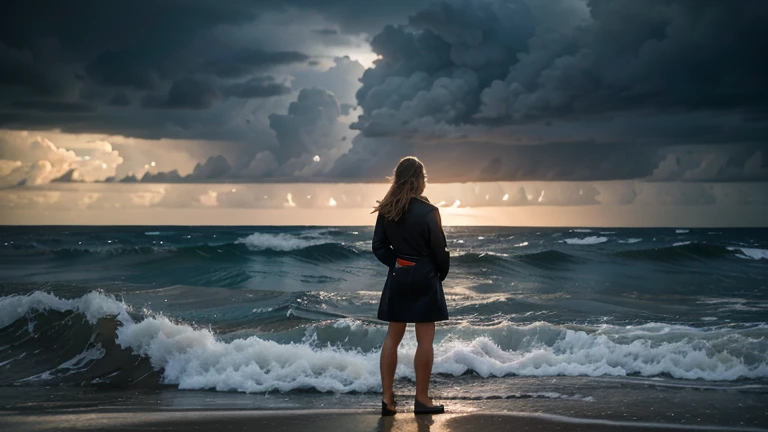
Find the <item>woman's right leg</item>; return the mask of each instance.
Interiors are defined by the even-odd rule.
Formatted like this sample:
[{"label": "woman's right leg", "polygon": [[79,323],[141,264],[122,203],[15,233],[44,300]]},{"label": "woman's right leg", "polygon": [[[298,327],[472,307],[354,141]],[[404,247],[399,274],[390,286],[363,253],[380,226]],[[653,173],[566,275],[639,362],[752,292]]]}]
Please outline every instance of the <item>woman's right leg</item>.
[{"label": "woman's right leg", "polygon": [[404,334],[406,327],[406,323],[390,322],[381,352],[380,363],[380,372],[381,376],[383,393],[382,398],[390,407],[390,409],[394,409],[394,399],[393,386],[397,363],[397,351]]},{"label": "woman's right leg", "polygon": [[429,397],[429,384],[433,363],[433,344],[435,332],[435,322],[430,323],[415,323],[417,343],[418,343],[416,353],[414,359],[414,366],[416,378],[416,399],[427,406],[433,406],[431,399]]}]

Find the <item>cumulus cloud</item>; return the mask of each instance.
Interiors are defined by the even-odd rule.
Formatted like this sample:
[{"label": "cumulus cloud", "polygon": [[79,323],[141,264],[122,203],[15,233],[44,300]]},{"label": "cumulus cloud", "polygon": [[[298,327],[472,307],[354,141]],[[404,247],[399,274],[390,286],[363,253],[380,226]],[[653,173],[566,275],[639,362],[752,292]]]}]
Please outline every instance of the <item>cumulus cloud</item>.
[{"label": "cumulus cloud", "polygon": [[347,136],[351,135],[348,124],[344,122],[340,104],[333,93],[319,88],[302,89],[296,100],[289,105],[287,114],[270,114],[270,127],[276,134],[278,146],[273,152],[276,160],[281,166],[281,171],[288,175],[308,176],[324,171],[330,168],[335,160],[349,148]]},{"label": "cumulus cloud", "polygon": [[[262,180],[268,177],[286,180],[306,179],[327,174],[339,157],[346,153],[351,144],[348,137],[353,135],[349,128],[350,118],[344,116],[341,106],[333,94],[327,90],[316,88],[308,88],[300,91],[295,101],[291,102],[285,114],[275,113],[269,116],[269,127],[275,133],[276,145],[257,152],[251,158],[238,161],[233,167],[223,155],[211,157],[204,163],[196,166],[191,174],[184,176],[170,172],[147,173],[140,179],[144,182],[198,182],[231,179],[254,181]],[[128,176],[123,181],[137,181],[136,176]]]},{"label": "cumulus cloud", "polygon": [[410,16],[408,26],[390,26],[373,38],[370,46],[384,58],[364,74],[358,100],[364,112],[356,126],[368,134],[410,132],[442,123],[456,124],[480,121],[514,122],[648,109],[662,110],[749,109],[764,108],[767,86],[755,78],[766,74],[765,65],[755,66],[754,59],[760,53],[756,36],[762,32],[753,16],[768,16],[768,8],[754,3],[709,3],[702,5],[684,1],[653,1],[642,4],[626,0],[590,1],[587,9],[583,2],[562,0],[548,8],[534,1],[440,2]]},{"label": "cumulus cloud", "polygon": [[350,59],[350,56],[334,57],[332,66],[326,70],[319,72],[312,70],[302,71],[295,74],[295,79],[292,84],[298,88],[310,88],[314,87],[326,89],[334,94],[340,103],[345,104],[357,105],[355,94],[361,85],[358,79],[362,76],[365,69],[359,61]]},{"label": "cumulus cloud", "polygon": [[11,140],[3,140],[0,144],[0,157],[3,161],[0,165],[0,183],[2,187],[45,184],[57,179],[67,180],[94,181],[102,181],[115,174],[116,168],[124,161],[118,152],[114,150],[109,142],[99,141],[85,143],[77,151],[58,147],[53,142],[41,137],[33,138],[23,135]]}]

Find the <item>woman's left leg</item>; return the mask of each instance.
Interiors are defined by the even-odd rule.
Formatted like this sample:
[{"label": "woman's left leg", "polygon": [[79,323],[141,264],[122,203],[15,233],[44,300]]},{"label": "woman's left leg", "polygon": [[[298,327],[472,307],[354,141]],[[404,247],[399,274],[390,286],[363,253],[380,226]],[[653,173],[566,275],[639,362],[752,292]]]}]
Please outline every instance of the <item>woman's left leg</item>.
[{"label": "woman's left leg", "polygon": [[397,351],[406,329],[406,323],[394,322],[390,322],[381,352],[380,363],[380,371],[382,383],[383,397],[384,402],[386,402],[390,409],[394,410],[394,397],[393,386],[397,363]]},{"label": "woman's left leg", "polygon": [[433,363],[433,344],[435,333],[435,322],[415,324],[417,343],[417,348],[414,359],[414,365],[416,381],[416,400],[429,407],[433,406],[429,393],[429,384]]}]

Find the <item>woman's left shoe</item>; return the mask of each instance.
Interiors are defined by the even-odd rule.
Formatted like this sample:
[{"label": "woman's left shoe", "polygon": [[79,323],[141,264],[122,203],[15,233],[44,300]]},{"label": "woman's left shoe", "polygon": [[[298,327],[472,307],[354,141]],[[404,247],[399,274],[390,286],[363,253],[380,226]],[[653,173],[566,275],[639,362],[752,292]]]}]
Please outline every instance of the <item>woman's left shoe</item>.
[{"label": "woman's left shoe", "polygon": [[[381,415],[384,416],[393,416],[398,412],[395,410],[391,410],[388,405],[383,399],[382,401],[382,408]],[[396,407],[396,403],[393,403],[393,406]]]},{"label": "woman's left shoe", "polygon": [[415,399],[414,404],[414,414],[418,415],[423,414],[441,414],[445,412],[443,405],[438,405],[428,406],[422,403],[417,399]]}]

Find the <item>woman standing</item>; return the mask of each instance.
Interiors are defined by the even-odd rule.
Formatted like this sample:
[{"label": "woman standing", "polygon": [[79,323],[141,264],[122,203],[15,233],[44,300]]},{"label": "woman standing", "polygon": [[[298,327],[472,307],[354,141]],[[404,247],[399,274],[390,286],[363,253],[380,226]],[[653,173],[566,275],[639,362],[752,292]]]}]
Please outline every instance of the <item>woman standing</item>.
[{"label": "woman standing", "polygon": [[390,322],[381,352],[380,367],[383,393],[382,416],[388,416],[396,414],[393,385],[397,362],[397,351],[408,323],[415,323],[416,335],[418,344],[414,360],[414,366],[416,378],[415,414],[438,414],[444,412],[444,407],[434,405],[427,393],[433,362],[433,343],[435,332],[435,322],[449,319],[442,283],[449,271],[449,254],[438,208],[432,205],[422,195],[426,186],[426,173],[423,165],[415,156],[401,159],[395,170],[390,189],[374,210],[378,215],[373,236],[372,249],[376,257],[389,268],[378,311],[378,319]]}]

